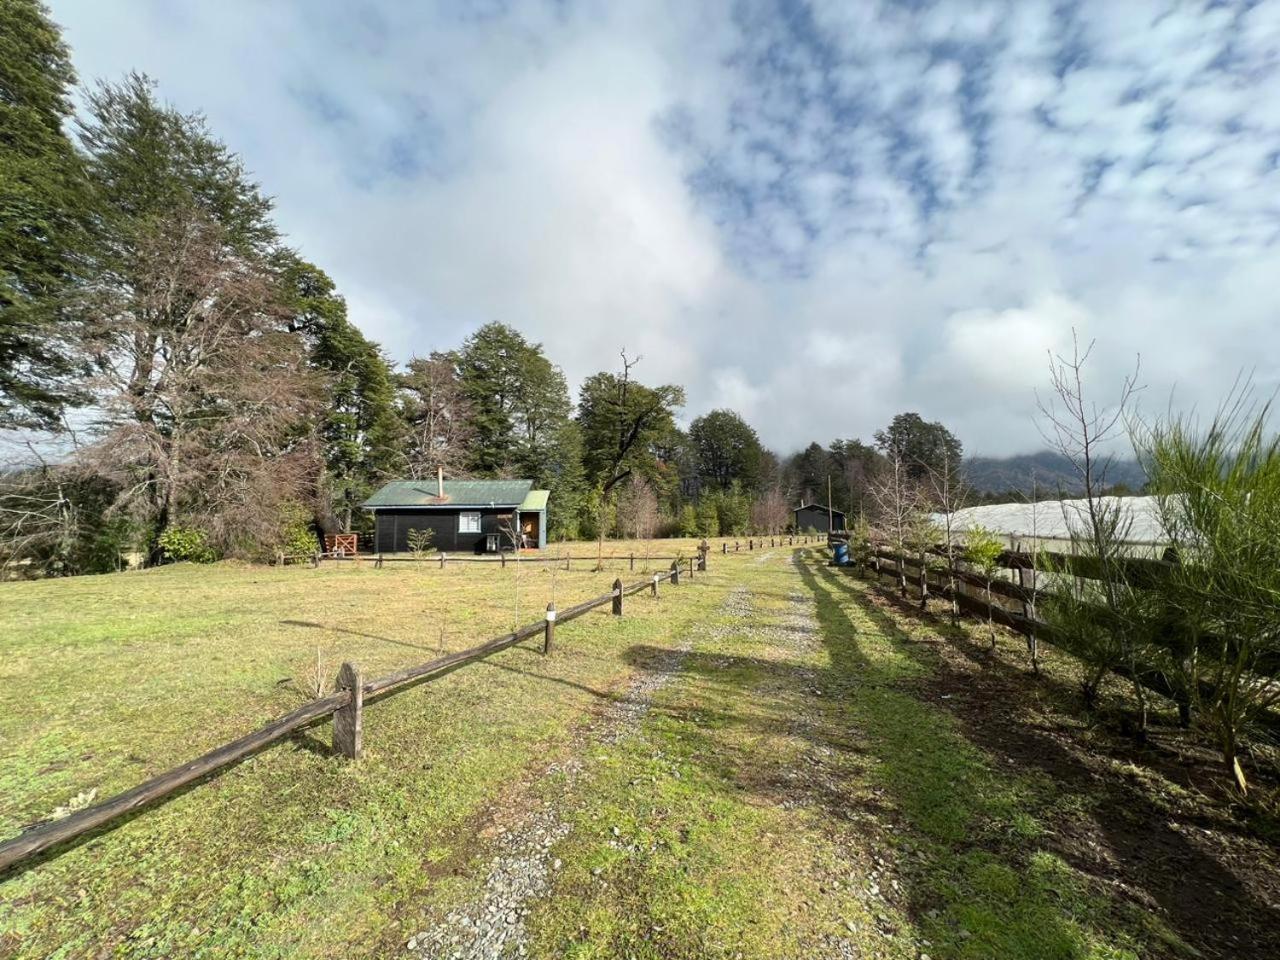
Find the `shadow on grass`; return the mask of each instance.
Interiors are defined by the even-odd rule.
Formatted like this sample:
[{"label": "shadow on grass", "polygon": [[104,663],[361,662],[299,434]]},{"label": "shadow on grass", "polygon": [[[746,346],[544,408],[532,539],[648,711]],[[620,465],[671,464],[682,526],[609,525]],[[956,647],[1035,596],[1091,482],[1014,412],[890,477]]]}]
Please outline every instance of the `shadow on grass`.
[{"label": "shadow on grass", "polygon": [[[915,639],[842,575],[803,558],[796,570],[815,606],[819,630],[807,630],[788,616],[753,613],[751,625],[780,647],[808,638],[826,649],[827,665],[741,653],[690,652],[680,669],[696,677],[705,690],[700,708],[655,704],[653,714],[678,721],[679,736],[707,775],[770,800],[817,805],[831,822],[875,833],[862,846],[900,849],[902,892],[895,900],[937,958],[1063,958],[1190,955],[1259,958],[1274,956],[1273,910],[1250,894],[1229,871],[1157,817],[1126,814],[1146,809],[1146,799],[1133,783],[1099,778],[1049,734],[1015,724],[997,713],[993,724],[957,723],[946,703],[930,702],[932,684],[972,682],[939,655],[937,638]],[[1052,806],[1093,808],[1100,795],[1109,820],[1099,824],[1107,850],[1094,857],[1080,837],[1058,835],[1037,818]],[[1032,682],[965,638],[943,618],[935,626],[968,658],[1012,683]],[[795,761],[759,748],[756,737],[718,737],[716,730],[731,725],[764,736],[798,736],[814,748]],[[625,654],[636,665],[653,655],[653,650],[637,645]],[[1188,875],[1196,880],[1188,889],[1176,890]],[[1232,923],[1213,922],[1212,910]],[[1144,915],[1158,906],[1161,919]],[[773,599],[786,599],[781,585]]]},{"label": "shadow on grass", "polygon": [[[948,621],[894,598],[898,614],[943,632],[953,648],[983,671],[983,686],[994,694],[1006,689],[1012,695],[949,704],[965,740],[990,757],[1013,762],[1016,771],[1037,773],[1055,794],[1054,802],[1086,810],[1084,823],[1037,834],[1033,844],[1101,884],[1130,890],[1131,910],[1159,906],[1163,924],[1181,941],[1208,957],[1270,958],[1280,955],[1280,913],[1254,896],[1226,866],[1194,845],[1185,835],[1169,825],[1167,815],[1154,807],[1140,780],[1101,775],[1052,733],[1020,722],[1015,704],[1027,686],[1036,682],[1051,690],[1059,704],[1078,700],[1069,686],[1044,677],[1034,678],[976,644],[965,630],[953,628]],[[913,642],[895,617],[873,603],[842,573],[824,569],[819,576],[803,568],[801,574],[819,602],[819,616],[828,634],[857,634],[854,626],[834,598],[837,594],[856,604],[881,633],[925,667],[936,689],[973,690],[974,678],[950,666],[945,659]],[[1027,855],[1028,844],[1001,854],[997,843],[994,850],[1018,874],[1035,868],[1036,854]],[[927,779],[914,783],[908,778],[902,785],[912,792],[931,792]],[[1159,945],[1172,956],[1186,952],[1173,943]],[[974,814],[982,813],[980,801],[970,803]]]},{"label": "shadow on grass", "polygon": [[[786,625],[826,648],[829,665],[738,655],[690,653],[681,669],[700,678],[708,701],[743,703],[734,713],[655,706],[654,711],[680,720],[681,737],[704,771],[778,804],[818,805],[826,820],[865,835],[860,846],[884,852],[905,839],[915,853],[903,871],[903,895],[894,898],[936,957],[1086,958],[1092,939],[1123,943],[1123,938],[1108,935],[1115,918],[1082,917],[1084,899],[1067,867],[1046,857],[1026,856],[1028,836],[1004,837],[1008,824],[1026,821],[1006,780],[989,770],[980,751],[958,734],[944,712],[917,699],[901,682],[921,666],[896,630],[866,649],[861,632],[833,592],[802,562],[798,572],[816,605],[820,630],[808,631],[752,613],[752,624],[786,645]],[[796,735],[814,747],[801,757],[784,759],[761,750],[756,737],[717,737],[716,729],[735,724],[760,735]],[[649,655],[639,647],[628,656]]]},{"label": "shadow on grass", "polygon": [[418,650],[439,653],[438,646],[418,644],[332,625],[299,620],[279,620],[280,625],[298,626],[354,636]]}]

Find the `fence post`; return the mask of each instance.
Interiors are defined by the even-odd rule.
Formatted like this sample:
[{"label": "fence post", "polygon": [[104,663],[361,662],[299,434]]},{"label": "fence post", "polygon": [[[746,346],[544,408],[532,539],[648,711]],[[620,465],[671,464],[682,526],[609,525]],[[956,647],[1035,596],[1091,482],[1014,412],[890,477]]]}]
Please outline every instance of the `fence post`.
[{"label": "fence post", "polygon": [[445,569],[446,559],[446,554],[443,552],[441,552],[439,560],[440,560],[440,569],[443,570]]},{"label": "fence post", "polygon": [[614,594],[612,604],[612,614],[616,616],[623,616],[623,585],[621,579],[617,577],[613,584],[613,588]]},{"label": "fence post", "polygon": [[311,565],[313,569],[318,568],[319,564],[319,553],[313,553],[311,559]]},{"label": "fence post", "polygon": [[634,572],[634,560],[635,562],[634,551],[630,555],[629,569]]},{"label": "fence post", "polygon": [[499,550],[501,568],[504,569],[506,564],[505,559],[505,551]]},{"label": "fence post", "polygon": [[375,569],[381,569],[383,566],[383,555],[379,552],[376,557]]},{"label": "fence post", "polygon": [[652,595],[656,599],[659,594],[658,589],[658,585],[660,574],[654,573],[652,577],[651,585]]},{"label": "fence post", "polygon": [[694,577],[695,567],[696,561],[694,557],[689,557],[689,579],[693,581]]},{"label": "fence post", "polygon": [[333,747],[336,752],[349,759],[356,760],[360,758],[362,751],[362,704],[363,688],[359,666],[348,661],[343,663],[337,678],[337,688],[349,690],[350,698],[347,704],[333,714]]},{"label": "fence post", "polygon": [[545,616],[545,627],[543,648],[542,652],[545,656],[550,653],[553,645],[555,623],[556,617],[556,609],[553,601],[547,604]]},{"label": "fence post", "polygon": [[673,586],[679,585],[679,577],[680,573],[679,568],[679,562],[673,559],[671,566],[670,580]]},{"label": "fence post", "polygon": [[722,543],[722,554],[727,554],[727,541],[723,542]]}]

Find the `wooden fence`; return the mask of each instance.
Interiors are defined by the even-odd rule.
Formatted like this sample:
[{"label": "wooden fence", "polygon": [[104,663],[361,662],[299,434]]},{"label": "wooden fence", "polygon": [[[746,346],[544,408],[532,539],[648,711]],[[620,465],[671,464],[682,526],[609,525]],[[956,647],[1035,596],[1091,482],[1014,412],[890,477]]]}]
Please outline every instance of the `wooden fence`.
[{"label": "wooden fence", "polygon": [[359,667],[350,661],[342,664],[334,693],[307,703],[252,732],[151,779],[130,790],[64,818],[40,824],[0,844],[0,873],[53,847],[82,836],[123,815],[171,795],[187,785],[224,768],[325,718],[332,717],[334,752],[355,760],[362,752],[362,717],[365,700],[390,694],[418,682],[433,680],[541,634],[543,655],[552,651],[557,623],[567,623],[609,603],[613,615],[622,616],[625,598],[645,590],[658,597],[660,583],[679,585],[682,575],[692,578],[697,570],[707,570],[707,551],[700,551],[698,558],[689,558],[688,573],[682,574],[682,564],[673,560],[669,569],[628,585],[616,578],[610,592],[560,611],[549,603],[544,618],[469,649],[453,653],[371,680],[363,680]]},{"label": "wooden fence", "polygon": [[[1038,585],[1035,577],[1075,577],[1096,580],[1100,574],[1097,559],[1043,550],[1036,554],[1006,549],[996,560],[997,567],[1018,575],[1018,583],[998,576],[989,580],[974,570],[956,566],[949,573],[945,566],[931,565],[918,556],[902,555],[884,546],[872,546],[870,566],[879,575],[901,576],[922,602],[935,595],[955,602],[961,610],[998,623],[1024,636],[1032,643],[1042,638],[1075,657],[1072,640],[1040,617],[1037,607],[1049,589]],[[1140,558],[1123,558],[1125,574],[1131,585],[1153,587],[1161,578],[1169,576],[1173,566],[1170,561]],[[1161,672],[1155,669],[1144,671],[1138,679],[1144,687],[1176,703],[1185,720],[1189,713],[1188,695]],[[1231,642],[1207,635],[1192,639],[1182,635],[1172,622],[1158,641],[1171,649],[1189,649],[1189,644]],[[1280,716],[1268,712],[1257,721],[1273,735],[1280,734]],[[1266,676],[1280,676],[1280,660],[1262,660],[1255,666]],[[1213,696],[1213,687],[1202,680],[1198,690],[1208,700]],[[1133,680],[1127,664],[1114,665],[1113,672]],[[945,562],[945,551],[937,546],[926,553]],[[949,579],[955,579],[958,588],[952,592]],[[1099,617],[1107,615],[1099,608]]]},{"label": "wooden fence", "polygon": [[[688,558],[682,555],[649,555],[633,552],[622,554],[558,555],[548,549],[536,555],[521,554],[518,559],[511,551],[501,551],[494,555],[434,552],[418,557],[401,554],[388,555],[383,553],[361,554],[341,551],[306,554],[281,555],[276,558],[276,564],[308,562],[315,568],[325,561],[356,563],[370,563],[377,569],[388,563],[412,563],[444,569],[450,564],[465,563],[497,565],[501,567],[517,563],[563,563],[568,571],[574,562],[595,564],[599,562],[612,563],[627,562],[630,570],[634,571],[637,559],[643,563],[652,562],[683,561]],[[722,554],[819,542],[820,537],[804,535],[785,535],[769,537],[754,537],[722,541],[720,545]]]}]

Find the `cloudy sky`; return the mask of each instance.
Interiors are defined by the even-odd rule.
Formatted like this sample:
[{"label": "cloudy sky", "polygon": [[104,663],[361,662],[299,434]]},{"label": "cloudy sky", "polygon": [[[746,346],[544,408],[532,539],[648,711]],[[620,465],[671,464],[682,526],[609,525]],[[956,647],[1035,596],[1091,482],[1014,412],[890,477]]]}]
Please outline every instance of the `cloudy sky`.
[{"label": "cloudy sky", "polygon": [[692,416],[720,405],[739,409],[777,450],[870,432],[904,408],[948,423],[972,452],[1003,454],[1039,447],[1033,390],[1045,384],[1045,351],[1069,343],[1071,327],[1098,341],[1097,388],[1110,392],[1141,352],[1148,407],[1212,405],[1244,368],[1268,391],[1280,381],[1280,2],[858,2],[452,2],[50,0],[85,81],[142,69],[179,108],[205,111],[216,133],[243,156],[278,205],[278,219],[293,243],[335,277],[357,323],[399,360],[454,345],[484,321],[503,320],[544,344],[572,381],[616,363],[619,348],[643,355],[643,379],[684,383]]}]

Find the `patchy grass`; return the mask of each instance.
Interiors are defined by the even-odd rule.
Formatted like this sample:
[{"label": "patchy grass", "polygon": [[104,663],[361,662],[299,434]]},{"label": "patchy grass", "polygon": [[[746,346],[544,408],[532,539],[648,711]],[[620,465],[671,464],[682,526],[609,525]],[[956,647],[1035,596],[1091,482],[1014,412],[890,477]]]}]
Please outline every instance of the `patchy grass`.
[{"label": "patchy grass", "polygon": [[[634,671],[625,651],[637,644],[666,645],[717,606],[734,568],[751,562],[745,554],[713,562],[711,575],[652,598],[632,597],[622,622],[600,612],[564,626],[549,660],[526,646],[369,706],[364,717],[367,758],[355,765],[331,758],[324,726],[277,746],[87,842],[0,882],[0,954],[31,957],[162,956],[344,957],[395,943],[403,905],[431,900],[469,844],[490,800],[537,758],[560,747],[588,705]],[[461,564],[443,570],[413,564],[268,568],[230,564],[4,585],[0,632],[7,640],[0,681],[0,833],[8,837],[89,789],[102,799],[265,722],[303,700],[290,679],[311,668],[318,646],[329,677],[343,659],[356,660],[370,677],[478,642],[540,616],[552,595],[560,607],[606,592],[614,576],[637,577],[616,561],[602,573],[529,566],[517,569]]]}]

